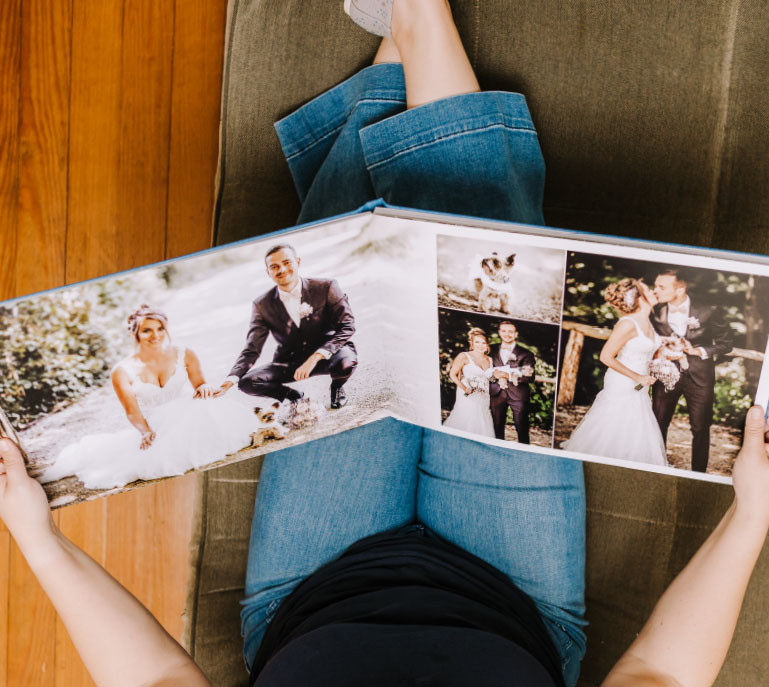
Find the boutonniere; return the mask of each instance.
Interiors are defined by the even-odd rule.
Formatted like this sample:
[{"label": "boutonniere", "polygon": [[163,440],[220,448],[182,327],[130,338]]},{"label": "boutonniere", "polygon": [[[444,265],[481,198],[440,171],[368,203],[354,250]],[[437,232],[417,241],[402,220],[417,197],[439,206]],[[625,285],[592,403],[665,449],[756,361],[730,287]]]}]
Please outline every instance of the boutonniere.
[{"label": "boutonniere", "polygon": [[314,312],[312,307],[309,303],[301,302],[299,308],[299,314],[301,320],[309,316]]},{"label": "boutonniere", "polygon": [[695,329],[700,327],[701,323],[699,319],[693,316],[689,316],[686,323],[687,324],[687,328],[690,328]]}]

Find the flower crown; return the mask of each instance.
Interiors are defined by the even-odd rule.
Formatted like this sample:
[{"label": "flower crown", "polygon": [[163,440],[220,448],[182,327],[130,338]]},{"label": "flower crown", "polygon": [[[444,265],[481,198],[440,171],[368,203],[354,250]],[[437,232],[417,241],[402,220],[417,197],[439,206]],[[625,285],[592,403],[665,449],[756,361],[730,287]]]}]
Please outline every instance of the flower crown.
[{"label": "flower crown", "polygon": [[143,304],[135,311],[128,316],[127,321],[127,326],[128,330],[132,335],[136,335],[141,322],[146,319],[154,319],[160,322],[167,327],[168,318],[165,313],[146,304]]}]

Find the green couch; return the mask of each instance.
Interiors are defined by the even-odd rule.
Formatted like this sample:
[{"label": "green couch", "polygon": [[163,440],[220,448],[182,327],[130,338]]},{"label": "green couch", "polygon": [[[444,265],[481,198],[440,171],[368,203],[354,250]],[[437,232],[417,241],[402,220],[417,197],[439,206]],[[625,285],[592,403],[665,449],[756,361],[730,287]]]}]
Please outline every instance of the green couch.
[{"label": "green couch", "polygon": [[[553,226],[769,254],[769,139],[767,135],[769,54],[769,4],[762,0],[703,0],[689,3],[580,0],[565,3],[540,0],[455,0],[451,6],[483,88],[521,91],[527,96],[548,166],[544,216]],[[271,124],[371,61],[378,42],[352,25],[343,13],[341,0],[231,0],[224,70],[220,179],[217,191],[216,241],[224,243],[291,225],[298,211],[298,203]],[[712,529],[731,501],[731,487],[586,463],[588,503],[588,651],[580,685],[596,686],[639,630],[660,594]],[[247,677],[240,654],[239,614],[252,505],[261,465],[258,459],[201,475],[187,614],[187,646],[216,686],[246,685]],[[765,550],[754,576],[732,649],[717,685],[765,685],[769,674],[769,556]]]}]

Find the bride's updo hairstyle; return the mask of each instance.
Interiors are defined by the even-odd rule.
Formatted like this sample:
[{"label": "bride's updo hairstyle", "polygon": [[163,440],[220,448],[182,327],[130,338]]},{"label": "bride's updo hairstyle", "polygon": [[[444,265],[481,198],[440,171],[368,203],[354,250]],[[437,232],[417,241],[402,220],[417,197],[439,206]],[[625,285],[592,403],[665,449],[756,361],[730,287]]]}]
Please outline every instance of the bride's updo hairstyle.
[{"label": "bride's updo hairstyle", "polygon": [[135,341],[138,343],[138,331],[141,324],[145,319],[152,319],[161,323],[168,333],[168,320],[167,316],[163,311],[146,304],[142,304],[138,309],[129,315],[127,319],[128,329]]},{"label": "bride's updo hairstyle", "polygon": [[604,296],[606,302],[621,313],[626,315],[637,311],[640,306],[641,292],[639,285],[639,280],[632,278],[626,278],[611,284],[605,289]]},{"label": "bride's updo hairstyle", "polygon": [[488,339],[486,334],[484,330],[478,327],[474,327],[469,330],[468,335],[468,343],[471,350],[473,346],[473,341],[475,337],[479,337],[483,338],[486,343],[487,349],[489,348]]}]

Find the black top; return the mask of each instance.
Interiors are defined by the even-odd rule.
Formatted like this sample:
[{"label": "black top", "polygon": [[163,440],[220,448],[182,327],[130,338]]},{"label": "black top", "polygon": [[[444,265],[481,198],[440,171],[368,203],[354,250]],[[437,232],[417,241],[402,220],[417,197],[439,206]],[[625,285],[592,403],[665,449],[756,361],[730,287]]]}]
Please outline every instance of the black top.
[{"label": "black top", "polygon": [[499,687],[564,687],[560,658],[531,599],[497,569],[417,525],[359,540],[339,558],[310,575],[284,600],[267,629],[252,667],[250,684],[257,687],[366,685],[370,687],[401,685]]}]

